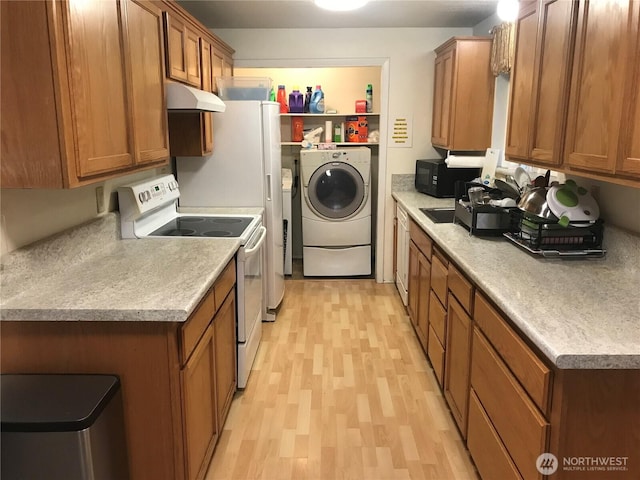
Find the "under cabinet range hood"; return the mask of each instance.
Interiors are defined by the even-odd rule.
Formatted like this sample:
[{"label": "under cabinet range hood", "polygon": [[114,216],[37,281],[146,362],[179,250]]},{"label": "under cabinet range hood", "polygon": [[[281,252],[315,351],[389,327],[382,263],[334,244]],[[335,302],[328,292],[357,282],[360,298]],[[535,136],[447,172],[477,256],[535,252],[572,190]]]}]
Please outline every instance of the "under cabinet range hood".
[{"label": "under cabinet range hood", "polygon": [[180,83],[172,82],[166,83],[167,95],[167,110],[194,111],[219,112],[224,112],[226,107],[223,101],[218,97],[212,93],[197,89]]}]

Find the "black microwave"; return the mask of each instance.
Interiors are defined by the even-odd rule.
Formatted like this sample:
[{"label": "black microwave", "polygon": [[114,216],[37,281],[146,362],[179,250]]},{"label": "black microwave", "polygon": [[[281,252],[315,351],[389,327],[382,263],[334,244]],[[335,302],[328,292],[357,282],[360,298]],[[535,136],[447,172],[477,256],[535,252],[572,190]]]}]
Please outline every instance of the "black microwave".
[{"label": "black microwave", "polygon": [[479,177],[481,172],[481,168],[448,168],[444,160],[440,158],[438,159],[424,159],[416,160],[415,179],[415,187],[417,191],[436,197],[455,197],[455,185],[457,181],[465,182],[473,180]]}]

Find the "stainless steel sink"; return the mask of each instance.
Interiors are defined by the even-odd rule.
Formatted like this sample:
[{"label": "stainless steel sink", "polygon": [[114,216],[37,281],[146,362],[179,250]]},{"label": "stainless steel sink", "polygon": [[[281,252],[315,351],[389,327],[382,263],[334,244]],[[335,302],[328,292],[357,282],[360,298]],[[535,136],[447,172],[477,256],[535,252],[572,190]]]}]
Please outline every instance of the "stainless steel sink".
[{"label": "stainless steel sink", "polygon": [[435,223],[452,223],[454,219],[455,208],[420,208],[420,211],[426,215],[429,219]]}]

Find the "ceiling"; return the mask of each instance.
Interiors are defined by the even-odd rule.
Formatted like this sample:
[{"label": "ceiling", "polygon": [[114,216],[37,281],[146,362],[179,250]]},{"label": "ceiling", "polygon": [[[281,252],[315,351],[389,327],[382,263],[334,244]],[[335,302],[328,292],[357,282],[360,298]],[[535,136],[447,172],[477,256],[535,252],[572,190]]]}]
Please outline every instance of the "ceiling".
[{"label": "ceiling", "polygon": [[263,0],[177,0],[182,6],[208,28],[212,29],[231,28],[237,29],[248,28],[356,28],[441,27],[472,27],[496,12],[497,0],[371,0],[361,9],[349,12],[329,12],[314,5],[312,0],[267,1]]}]

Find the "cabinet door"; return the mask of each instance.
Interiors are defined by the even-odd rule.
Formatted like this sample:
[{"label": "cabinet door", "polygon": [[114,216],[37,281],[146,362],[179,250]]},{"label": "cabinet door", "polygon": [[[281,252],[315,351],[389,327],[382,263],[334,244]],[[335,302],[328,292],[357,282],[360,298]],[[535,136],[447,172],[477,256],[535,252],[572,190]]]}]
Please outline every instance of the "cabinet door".
[{"label": "cabinet door", "polygon": [[444,393],[454,418],[464,438],[466,437],[469,391],[470,352],[472,335],[471,320],[463,308],[453,295],[449,294],[449,303],[447,319],[447,326],[445,356],[445,366]]},{"label": "cabinet door", "polygon": [[215,343],[212,323],[205,331],[193,354],[181,373],[183,396],[184,428],[185,432],[187,479],[191,480],[197,478],[200,470],[206,467],[211,456],[218,434],[215,380],[216,371],[215,356]]},{"label": "cabinet door", "polygon": [[187,69],[186,46],[187,41],[186,34],[186,28],[183,22],[165,12],[164,14],[165,24],[166,46],[167,76],[175,81],[187,82]]},{"label": "cabinet door", "polygon": [[131,134],[132,112],[126,77],[126,31],[125,2],[69,2],[68,32],[69,74],[70,87],[72,94],[73,121],[76,144],[77,160],[76,165],[78,177],[85,177],[133,166],[135,156],[133,139]]},{"label": "cabinet door", "polygon": [[201,86],[202,90],[210,92],[212,89],[212,48],[210,43],[204,39],[200,38],[200,48],[202,85]]},{"label": "cabinet door", "polygon": [[167,75],[172,79],[190,84],[197,88],[201,88],[202,81],[200,59],[200,38],[197,32],[191,28],[183,21],[165,12],[165,26],[167,50]]},{"label": "cabinet door", "polygon": [[529,158],[530,144],[530,117],[534,76],[535,50],[538,20],[536,5],[536,1],[522,11],[516,23],[516,42],[514,64],[511,74],[510,96],[505,154],[511,158],[524,159]]},{"label": "cabinet door", "polygon": [[235,289],[232,289],[216,315],[214,322],[215,360],[216,382],[217,424],[221,430],[236,390],[237,379],[236,375],[237,369],[236,356],[237,346],[236,342]]},{"label": "cabinet door", "polygon": [[201,89],[202,81],[200,51],[200,38],[198,34],[187,25],[185,25],[185,53],[186,63],[187,83]]},{"label": "cabinet door", "polygon": [[[213,91],[212,55],[212,45],[206,40],[202,38],[200,40],[200,48],[202,80],[202,89],[206,91]],[[213,150],[213,120],[211,112],[203,112],[201,115],[202,131],[203,141],[202,139],[203,150],[202,154],[210,154]]]},{"label": "cabinet door", "polygon": [[211,56],[212,82],[213,93],[219,93],[216,78],[224,76],[224,54],[214,46],[212,47]]},{"label": "cabinet door", "polygon": [[446,147],[450,142],[449,132],[450,128],[452,97],[453,93],[455,49],[451,49],[436,57],[435,70],[432,127],[432,144],[436,146]]},{"label": "cabinet door", "polygon": [[213,113],[209,112],[201,112],[202,135],[203,137],[202,142],[203,148],[202,155],[209,154],[213,152],[213,147],[214,143],[213,136]]},{"label": "cabinet door", "polygon": [[417,316],[417,322],[416,324],[419,338],[424,348],[427,349],[429,330],[428,316],[429,314],[430,288],[431,265],[425,256],[420,252],[418,253],[419,273],[419,285],[418,290],[419,294]]},{"label": "cabinet door", "polygon": [[631,58],[633,63],[628,67],[630,72],[628,76],[624,94],[624,98],[629,100],[625,103],[625,116],[623,120],[623,133],[621,143],[621,154],[617,169],[618,173],[640,176],[640,87],[640,53],[640,9],[640,1],[632,3],[631,32],[629,44],[629,51],[636,53]]},{"label": "cabinet door", "polygon": [[133,121],[136,156],[136,163],[152,163],[168,159],[169,153],[167,115],[164,91],[164,69],[162,13],[155,5],[143,0],[135,0],[128,3],[127,10],[131,75],[132,83]]},{"label": "cabinet door", "polygon": [[534,79],[532,131],[530,158],[535,161],[546,164],[559,164],[561,160],[562,144],[564,140],[564,118],[567,104],[575,23],[576,3],[562,0],[545,0],[541,2],[538,29],[538,38],[536,50],[536,70]]},{"label": "cabinet door", "polygon": [[455,55],[453,89],[451,108],[451,115],[448,148],[452,150],[484,150],[491,146],[491,137],[494,101],[495,79],[491,72],[490,66],[491,40],[486,38],[463,40],[458,43]]},{"label": "cabinet door", "polygon": [[415,328],[417,326],[418,318],[418,305],[420,293],[419,288],[420,283],[419,279],[420,272],[419,261],[419,257],[421,254],[413,241],[410,241],[409,246],[409,262],[408,307],[409,316]]},{"label": "cabinet door", "polygon": [[212,47],[211,59],[213,92],[218,94],[218,89],[216,81],[216,77],[227,76],[225,77],[233,76],[233,61],[232,57],[219,48],[214,44]]},{"label": "cabinet door", "polygon": [[223,58],[223,76],[233,76],[233,61],[232,57],[224,53]]},{"label": "cabinet door", "polygon": [[637,56],[629,53],[629,18],[632,1],[615,1],[581,1],[579,5],[577,29],[565,147],[565,163],[570,166],[594,172],[613,173],[617,160],[624,98],[621,93],[625,86],[625,77],[631,66],[629,59]]}]

